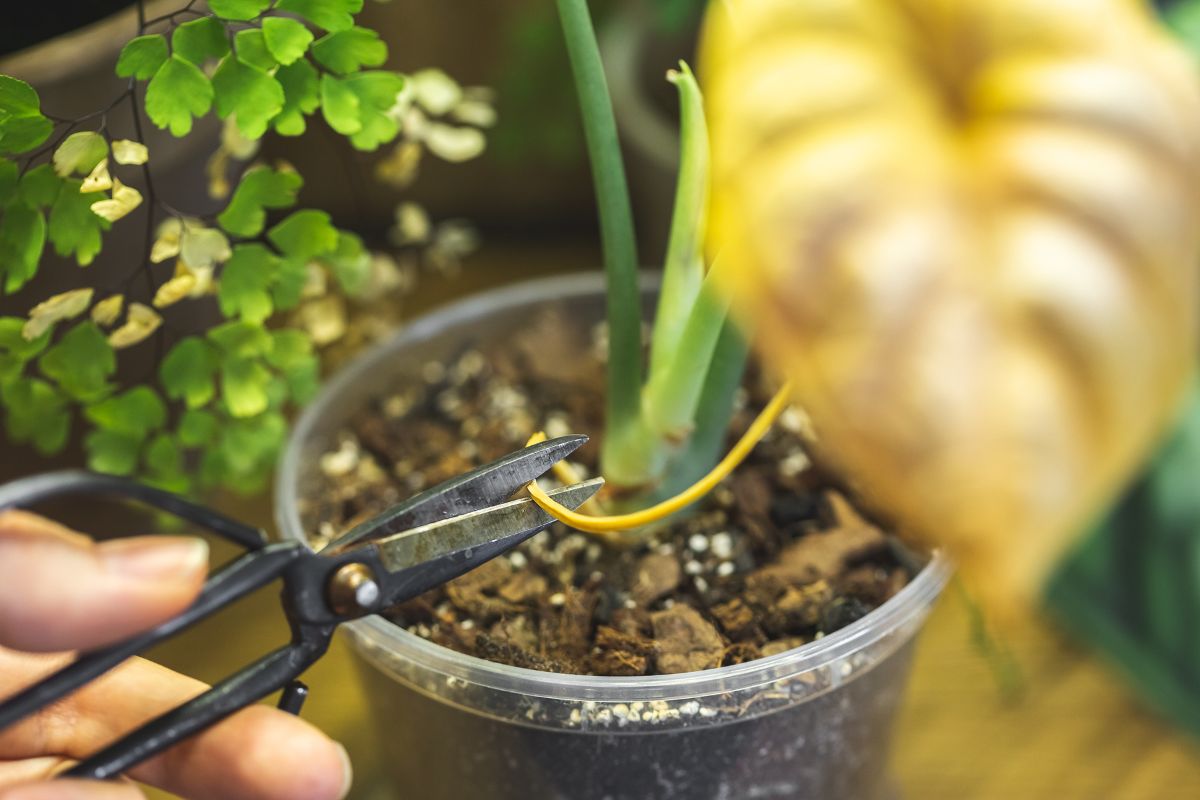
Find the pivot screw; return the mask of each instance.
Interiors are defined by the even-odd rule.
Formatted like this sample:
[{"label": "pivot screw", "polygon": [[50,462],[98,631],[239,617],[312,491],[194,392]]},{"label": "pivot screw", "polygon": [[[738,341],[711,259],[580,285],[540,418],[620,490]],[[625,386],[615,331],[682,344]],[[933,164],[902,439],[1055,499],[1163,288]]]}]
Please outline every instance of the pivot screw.
[{"label": "pivot screw", "polygon": [[331,578],[329,586],[329,598],[332,609],[339,615],[351,615],[371,610],[380,598],[380,588],[371,569],[362,563],[350,563],[339,568]]}]

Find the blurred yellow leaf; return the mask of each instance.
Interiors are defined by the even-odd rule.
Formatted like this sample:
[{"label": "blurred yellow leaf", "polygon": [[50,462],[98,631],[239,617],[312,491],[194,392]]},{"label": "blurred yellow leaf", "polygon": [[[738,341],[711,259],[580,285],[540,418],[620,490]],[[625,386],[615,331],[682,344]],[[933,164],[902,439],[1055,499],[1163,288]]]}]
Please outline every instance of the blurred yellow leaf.
[{"label": "blurred yellow leaf", "polygon": [[431,123],[425,135],[425,144],[432,153],[447,161],[457,163],[476,158],[484,152],[486,145],[486,138],[480,130],[471,127],[446,125],[441,123]]},{"label": "blurred yellow leaf", "polygon": [[162,317],[151,308],[139,303],[132,303],[129,307],[125,322],[108,336],[109,344],[116,349],[126,348],[144,340],[152,334],[162,323]]},{"label": "blurred yellow leaf", "polygon": [[903,532],[946,545],[994,608],[1032,598],[1073,535],[1124,485],[1174,416],[1195,361],[1200,254],[1200,100],[1195,65],[1156,24],[1148,5],[1121,0],[732,0],[711,6],[702,63],[711,120],[714,166],[709,245],[732,263],[728,284],[743,319],[752,320],[761,352],[789,378],[816,431],[815,453]]},{"label": "blurred yellow leaf", "polygon": [[101,301],[92,308],[91,315],[92,320],[103,327],[108,327],[115,323],[124,306],[124,295],[116,294]]},{"label": "blurred yellow leaf", "polygon": [[185,226],[182,233],[180,254],[184,262],[193,269],[204,269],[228,260],[231,255],[231,249],[227,237],[220,231],[214,228],[195,227]]},{"label": "blurred yellow leaf", "polygon": [[108,169],[108,164],[107,157],[98,162],[88,175],[82,182],[79,191],[83,194],[103,191],[107,191],[113,187],[113,182]]},{"label": "blurred yellow leaf", "polygon": [[81,314],[90,306],[93,295],[93,288],[82,288],[55,295],[36,305],[29,313],[28,319],[22,329],[22,337],[29,342],[36,339],[60,321],[72,318]]},{"label": "blurred yellow leaf", "polygon": [[140,205],[142,201],[142,195],[135,189],[121,183],[119,179],[113,179],[113,185],[111,198],[92,203],[90,207],[93,213],[111,222],[117,221],[124,217]]},{"label": "blurred yellow leaf", "polygon": [[169,280],[158,287],[152,302],[153,306],[160,309],[171,305],[189,296],[196,286],[197,281],[194,274],[184,271],[178,273]]},{"label": "blurred yellow leaf", "polygon": [[140,165],[148,162],[148,148],[142,143],[126,139],[122,139],[112,142],[112,150],[113,158],[119,165]]},{"label": "blurred yellow leaf", "polygon": [[181,245],[181,239],[184,225],[180,219],[172,217],[163,221],[156,230],[156,237],[151,248],[150,259],[152,263],[160,263],[179,254]]},{"label": "blurred yellow leaf", "polygon": [[418,71],[410,76],[410,82],[415,100],[420,105],[429,113],[436,116],[448,113],[462,100],[463,94],[461,86],[443,71],[431,68]]}]

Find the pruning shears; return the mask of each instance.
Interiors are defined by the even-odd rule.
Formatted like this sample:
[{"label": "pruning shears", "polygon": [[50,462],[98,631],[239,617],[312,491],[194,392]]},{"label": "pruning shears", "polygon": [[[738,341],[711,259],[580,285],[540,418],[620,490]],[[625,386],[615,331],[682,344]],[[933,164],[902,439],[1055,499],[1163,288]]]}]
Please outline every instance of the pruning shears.
[{"label": "pruning shears", "polygon": [[[0,487],[0,511],[69,495],[98,494],[136,501],[171,514],[243,546],[249,551],[212,576],[190,608],[156,628],[105,648],[82,654],[75,662],[0,704],[0,731],[51,704],[142,651],[174,635],[276,579],[282,579],[282,606],[292,633],[292,642],[266,655],[194,699],[164,713],[63,773],[62,777],[110,779],[281,688],[280,708],[297,714],[309,691],[297,678],[325,653],[338,626],[411,599],[496,557],[548,527],[554,520],[530,499],[508,499],[587,441],[577,434],[532,445],[430,489],[355,527],[316,553],[300,542],[268,543],[259,530],[176,495],[127,479],[79,471],[55,472],[24,478]],[[574,509],[591,497],[604,482],[597,477],[552,491],[557,502]]]}]

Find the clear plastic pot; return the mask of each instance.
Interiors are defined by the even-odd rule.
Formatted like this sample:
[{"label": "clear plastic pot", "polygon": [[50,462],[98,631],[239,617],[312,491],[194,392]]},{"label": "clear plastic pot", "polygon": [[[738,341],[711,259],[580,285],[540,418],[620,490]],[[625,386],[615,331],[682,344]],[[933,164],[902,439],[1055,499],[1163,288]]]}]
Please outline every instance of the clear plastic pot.
[{"label": "clear plastic pot", "polygon": [[[423,798],[699,798],[806,798],[867,800],[884,796],[890,728],[907,679],[913,639],[950,572],[942,559],[935,556],[898,595],[862,619],[822,639],[781,654],[740,665],[687,674],[626,678],[553,674],[501,665],[442,648],[376,616],[356,622],[347,628],[372,700],[379,741],[400,793]],[[285,537],[304,540],[314,521],[302,519],[300,497],[320,490],[319,456],[329,449],[337,432],[375,396],[417,377],[423,363],[452,357],[467,345],[510,335],[547,304],[564,308],[570,318],[589,325],[603,318],[602,276],[578,275],[537,281],[473,297],[426,315],[362,357],[333,379],[297,424],[277,480],[277,519]],[[655,292],[649,281],[643,288],[648,306]]]}]

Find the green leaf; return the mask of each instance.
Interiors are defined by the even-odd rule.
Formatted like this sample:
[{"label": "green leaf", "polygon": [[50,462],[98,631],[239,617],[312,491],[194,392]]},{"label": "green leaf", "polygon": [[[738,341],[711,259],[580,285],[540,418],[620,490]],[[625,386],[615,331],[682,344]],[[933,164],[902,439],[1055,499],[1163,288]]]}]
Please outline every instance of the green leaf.
[{"label": "green leaf", "polygon": [[179,440],[185,447],[201,447],[212,441],[218,431],[218,419],[211,413],[206,411],[189,409],[181,415],[178,431]]},{"label": "green leaf", "polygon": [[299,303],[308,280],[308,270],[307,261],[295,258],[285,258],[280,261],[271,290],[275,308],[280,311],[289,310],[296,307]]},{"label": "green leaf", "polygon": [[252,168],[245,173],[226,208],[216,219],[222,228],[231,234],[247,238],[258,236],[262,232],[266,219],[265,208],[278,209],[290,207],[296,200],[296,194],[302,184],[301,175],[292,171],[279,171],[263,166]]},{"label": "green leaf", "polygon": [[284,107],[273,122],[275,129],[281,136],[297,136],[305,132],[306,126],[305,115],[312,113],[321,105],[317,70],[306,60],[299,60],[290,65],[281,67],[274,76],[284,89]]},{"label": "green leaf", "polygon": [[336,250],[323,259],[344,292],[350,295],[355,295],[365,286],[371,270],[371,258],[359,237],[351,233],[339,231]]},{"label": "green leaf", "polygon": [[247,64],[268,72],[276,68],[278,63],[267,47],[264,34],[260,29],[246,29],[238,32],[235,37],[235,47],[238,59]]},{"label": "green leaf", "polygon": [[47,331],[41,335],[31,340],[26,340],[23,332],[27,319],[20,317],[0,317],[0,349],[24,362],[35,357],[45,350],[51,337],[51,332]]},{"label": "green leaf", "polygon": [[169,434],[160,433],[153,438],[147,447],[144,456],[145,463],[151,475],[159,481],[166,479],[171,482],[176,481],[181,475],[183,468],[183,461],[182,452],[176,442]]},{"label": "green leaf", "polygon": [[121,476],[131,475],[138,464],[142,441],[142,438],[107,430],[96,430],[86,435],[84,443],[87,454],[87,461],[89,468],[97,472]]},{"label": "green leaf", "polygon": [[7,205],[16,195],[19,171],[16,163],[7,159],[0,158],[0,207]]},{"label": "green leaf", "polygon": [[140,440],[152,431],[162,427],[166,421],[166,407],[162,400],[154,390],[146,386],[137,386],[122,393],[105,399],[86,408],[85,415],[97,428],[130,436]]},{"label": "green leaf", "polygon": [[29,208],[36,209],[49,207],[55,202],[64,181],[57,176],[50,164],[42,164],[30,170],[21,178],[18,191],[20,201]]},{"label": "green leaf", "polygon": [[206,336],[220,348],[223,353],[230,357],[239,358],[247,358],[266,355],[271,350],[272,340],[269,334],[261,325],[242,321],[233,321],[211,328]]},{"label": "green leaf", "polygon": [[35,90],[25,82],[6,75],[0,75],[0,153],[20,154],[31,150],[44,142],[53,130],[53,123],[41,114],[39,98]]},{"label": "green leaf", "polygon": [[164,65],[169,55],[167,41],[161,33],[136,37],[129,41],[121,51],[116,67],[116,74],[120,77],[131,77],[141,80],[149,79]]},{"label": "green leaf", "polygon": [[79,193],[80,181],[72,179],[67,181],[59,192],[50,213],[48,237],[58,255],[66,257],[73,254],[79,266],[88,266],[102,248],[102,232],[108,230],[111,224],[91,211],[92,196]]},{"label": "green leaf", "polygon": [[258,139],[264,134],[271,119],[282,110],[284,99],[283,89],[277,81],[260,68],[250,65],[231,55],[224,59],[213,76],[212,86],[215,91],[217,112],[223,119],[234,113],[239,131],[249,139]]},{"label": "green leaf", "polygon": [[227,410],[234,418],[243,418],[255,416],[268,408],[267,386],[271,379],[271,374],[259,361],[247,358],[234,358],[225,362],[221,369],[222,399]]},{"label": "green leaf", "polygon": [[251,20],[257,17],[270,6],[271,0],[209,0],[208,5],[210,10],[218,16],[227,20],[246,21]]},{"label": "green leaf", "polygon": [[355,134],[362,130],[362,124],[359,115],[359,98],[350,88],[345,81],[328,74],[323,74],[320,81],[320,98],[323,116],[332,129],[343,135]]},{"label": "green leaf", "polygon": [[223,269],[219,280],[218,299],[221,310],[227,317],[238,316],[249,322],[262,322],[271,315],[273,308],[269,290],[279,264],[279,258],[261,243],[237,245],[232,256]]},{"label": "green leaf", "polygon": [[338,245],[338,231],[331,223],[329,215],[321,210],[305,209],[293,213],[268,231],[268,240],[288,257],[300,260],[308,260],[334,251]]},{"label": "green leaf", "polygon": [[56,174],[62,178],[74,173],[87,174],[104,158],[108,155],[108,143],[100,133],[88,131],[72,133],[60,144],[53,154],[53,167]]},{"label": "green leaf", "polygon": [[316,42],[312,47],[312,55],[321,64],[336,73],[343,74],[354,72],[364,67],[374,67],[382,65],[387,59],[388,52],[386,44],[380,39],[378,33],[370,29],[356,26],[348,29],[328,34]]},{"label": "green leaf", "polygon": [[281,329],[273,333],[274,346],[267,358],[268,362],[282,373],[293,401],[298,404],[307,403],[314,395],[319,385],[319,362],[309,337],[301,331],[290,329]]},{"label": "green leaf", "polygon": [[176,28],[172,36],[172,47],[174,54],[185,59],[198,67],[209,59],[216,60],[225,56],[229,51],[229,43],[226,37],[226,27],[214,17],[203,17],[184,23]]},{"label": "green leaf", "polygon": [[165,357],[159,369],[159,376],[166,395],[172,399],[184,401],[189,410],[206,405],[215,395],[214,379],[217,363],[217,354],[212,345],[197,337],[187,337],[178,342]]},{"label": "green leaf", "polygon": [[397,73],[381,71],[372,71],[354,74],[343,81],[357,99],[358,130],[350,133],[351,144],[359,150],[371,151],[395,138],[399,131],[399,123],[387,113],[395,104],[398,96],[405,86],[405,79]]},{"label": "green leaf", "polygon": [[14,204],[6,210],[0,223],[0,269],[4,274],[4,292],[10,294],[18,290],[35,275],[45,243],[46,233],[45,219],[41,212]]},{"label": "green leaf", "polygon": [[274,463],[286,439],[287,423],[279,413],[269,412],[246,419],[234,419],[222,427],[222,435],[219,448],[222,464],[229,473],[226,478],[248,477],[269,470]]},{"label": "green leaf", "polygon": [[116,370],[115,353],[99,327],[89,321],[78,324],[64,335],[62,339],[43,354],[38,361],[41,372],[47,377],[55,381],[68,396],[83,402],[90,402],[100,399],[112,389],[107,380]]},{"label": "green leaf", "polygon": [[46,382],[35,378],[24,378],[5,385],[0,393],[0,399],[6,407],[5,421],[7,434],[12,441],[18,443],[31,443],[42,454],[51,454],[58,452],[65,446],[70,428],[70,416],[65,400],[57,390]]},{"label": "green leaf", "polygon": [[269,17],[263,20],[262,27],[266,47],[280,65],[290,65],[305,54],[314,37],[306,26],[296,20],[284,17]]},{"label": "green leaf", "polygon": [[178,56],[172,55],[154,75],[147,87],[145,98],[145,111],[153,123],[160,128],[168,128],[174,137],[182,137],[191,131],[193,118],[201,117],[209,111],[213,102],[213,85],[198,67]]},{"label": "green leaf", "polygon": [[362,10],[362,0],[280,0],[277,6],[278,10],[293,13],[328,31],[339,31],[352,27],[354,20],[353,15]]}]

